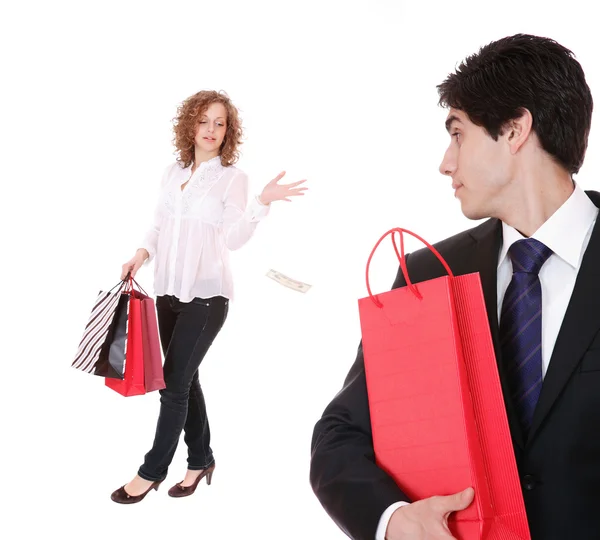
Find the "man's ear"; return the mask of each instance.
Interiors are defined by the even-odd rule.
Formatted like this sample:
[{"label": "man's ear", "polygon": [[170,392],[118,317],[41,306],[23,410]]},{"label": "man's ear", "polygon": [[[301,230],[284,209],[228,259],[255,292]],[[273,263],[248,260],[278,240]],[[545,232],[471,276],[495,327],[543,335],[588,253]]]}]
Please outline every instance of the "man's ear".
[{"label": "man's ear", "polygon": [[528,139],[532,131],[533,121],[533,117],[528,109],[523,108],[519,117],[511,120],[505,124],[503,136],[510,148],[511,154],[515,155]]}]

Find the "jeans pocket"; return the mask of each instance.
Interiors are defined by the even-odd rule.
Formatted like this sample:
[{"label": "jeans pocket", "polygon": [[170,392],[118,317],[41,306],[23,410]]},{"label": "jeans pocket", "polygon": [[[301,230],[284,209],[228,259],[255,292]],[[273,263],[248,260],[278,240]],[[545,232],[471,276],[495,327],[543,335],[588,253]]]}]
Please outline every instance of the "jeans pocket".
[{"label": "jeans pocket", "polygon": [[192,299],[191,303],[208,307],[210,307],[211,303],[211,299],[208,299],[196,297]]}]

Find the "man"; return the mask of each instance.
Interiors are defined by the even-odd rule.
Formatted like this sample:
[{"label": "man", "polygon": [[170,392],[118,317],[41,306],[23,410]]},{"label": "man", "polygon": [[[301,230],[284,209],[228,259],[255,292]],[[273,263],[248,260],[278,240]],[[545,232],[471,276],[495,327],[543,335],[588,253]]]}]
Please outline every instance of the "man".
[{"label": "man", "polygon": [[[450,179],[464,214],[471,219],[491,218],[479,226],[435,244],[455,274],[480,273],[532,540],[595,540],[600,538],[600,225],[597,221],[600,193],[583,191],[572,179],[584,161],[594,103],[582,69],[569,50],[549,39],[519,34],[491,43],[469,58],[439,86],[440,104],[450,109],[445,125],[452,138],[439,170]],[[349,537],[359,540],[410,540],[451,539],[446,519],[451,512],[466,508],[473,499],[473,489],[412,502],[375,462],[361,346],[345,383],[316,424],[312,441],[311,486],[327,512]],[[429,250],[423,249],[407,256],[408,272],[415,282],[441,277],[445,271]],[[406,286],[400,271],[392,288]]]}]

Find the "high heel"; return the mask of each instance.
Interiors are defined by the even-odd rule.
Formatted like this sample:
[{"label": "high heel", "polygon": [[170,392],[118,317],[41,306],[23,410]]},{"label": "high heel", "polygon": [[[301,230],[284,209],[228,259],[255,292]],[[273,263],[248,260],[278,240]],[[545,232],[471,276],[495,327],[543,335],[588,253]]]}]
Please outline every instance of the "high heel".
[{"label": "high heel", "polygon": [[168,495],[176,498],[185,497],[193,494],[201,480],[206,477],[207,486],[211,484],[212,477],[215,467],[214,463],[211,467],[202,470],[202,471],[191,486],[182,486],[181,481],[168,490]]},{"label": "high heel", "polygon": [[159,486],[163,482],[162,481],[153,482],[149,488],[143,493],[137,496],[129,495],[126,491],[124,486],[114,491],[111,495],[111,500],[117,503],[124,504],[133,504],[139,502],[153,489],[157,491]]}]

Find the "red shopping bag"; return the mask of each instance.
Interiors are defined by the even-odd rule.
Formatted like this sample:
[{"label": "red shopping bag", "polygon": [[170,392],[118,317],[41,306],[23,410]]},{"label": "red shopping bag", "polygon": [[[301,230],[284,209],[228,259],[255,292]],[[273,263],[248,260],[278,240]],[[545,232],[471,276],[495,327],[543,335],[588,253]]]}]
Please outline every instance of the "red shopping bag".
[{"label": "red shopping bag", "polygon": [[[124,379],[109,378],[105,378],[105,385],[122,395],[128,397],[138,395],[142,395],[146,393],[144,382],[144,362],[141,305],[143,295],[133,289],[133,280],[129,281],[129,289],[123,293],[129,295],[128,310],[127,317],[121,317],[126,323],[125,331],[126,339],[126,349],[124,373]],[[119,335],[119,329],[115,334]],[[120,332],[124,330],[121,327]]]},{"label": "red shopping bag", "polygon": [[144,383],[146,392],[149,392],[166,388],[164,380],[162,359],[157,322],[155,305],[153,299],[146,296],[141,302],[142,333],[144,366]]},{"label": "red shopping bag", "polygon": [[[420,237],[409,231],[398,228],[387,232],[376,244],[367,263],[367,288],[370,296],[359,300],[359,306],[365,369],[376,461],[412,500],[456,493],[471,485],[475,490],[475,501],[466,509],[451,515],[449,525],[453,535],[460,540],[529,540],[530,536],[500,383],[479,274],[475,273],[455,277],[439,253]],[[379,245],[390,233],[407,286],[377,295],[372,295],[368,280],[371,258]],[[410,234],[426,244],[442,263],[449,275],[416,284],[411,283],[404,257],[403,233]],[[401,254],[396,248],[394,232],[400,233]]]}]

